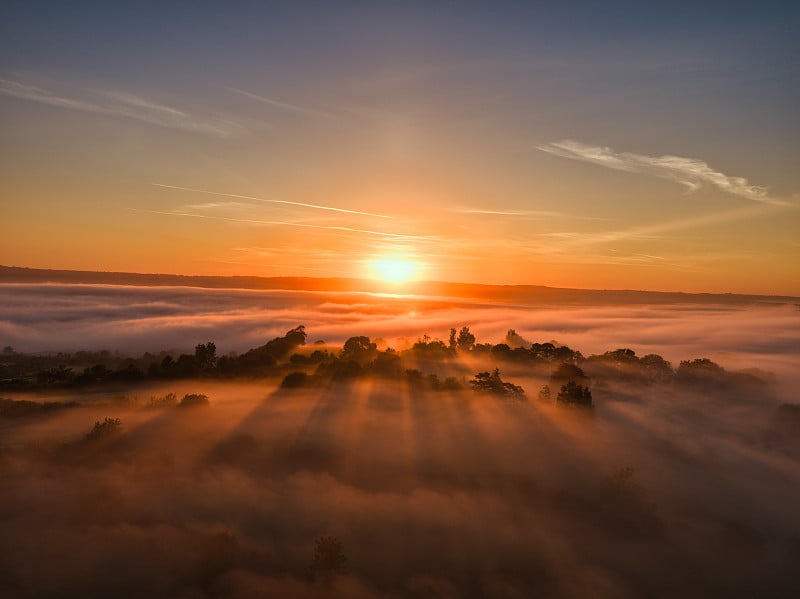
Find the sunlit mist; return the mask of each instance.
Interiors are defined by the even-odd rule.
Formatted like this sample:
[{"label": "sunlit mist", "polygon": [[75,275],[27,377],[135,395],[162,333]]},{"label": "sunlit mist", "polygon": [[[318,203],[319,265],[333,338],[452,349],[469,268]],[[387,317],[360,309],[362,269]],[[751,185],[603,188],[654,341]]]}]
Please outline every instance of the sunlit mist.
[{"label": "sunlit mist", "polygon": [[683,11],[666,2],[325,2],[161,3],[40,1],[0,2],[0,598],[153,597],[168,599],[588,599],[800,597],[800,168],[799,1],[695,2]]}]

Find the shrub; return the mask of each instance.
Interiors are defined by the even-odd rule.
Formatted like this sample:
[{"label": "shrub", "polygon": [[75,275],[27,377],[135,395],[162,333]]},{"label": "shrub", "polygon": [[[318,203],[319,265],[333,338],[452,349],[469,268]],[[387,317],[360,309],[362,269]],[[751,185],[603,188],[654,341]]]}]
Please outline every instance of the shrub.
[{"label": "shrub", "polygon": [[281,385],[282,388],[299,388],[308,386],[311,378],[307,373],[300,371],[290,373],[283,378]]},{"label": "shrub", "polygon": [[151,396],[149,403],[147,406],[148,409],[160,409],[174,407],[179,403],[176,395],[173,391],[161,397]]},{"label": "shrub", "polygon": [[324,536],[316,539],[314,553],[311,565],[311,575],[315,580],[330,581],[333,577],[347,573],[347,558],[344,553],[342,544],[335,536]]},{"label": "shrub", "polygon": [[209,399],[206,395],[202,394],[186,394],[179,403],[178,407],[186,408],[187,407],[201,407],[209,405]]},{"label": "shrub", "polygon": [[93,440],[102,438],[106,438],[117,433],[121,430],[122,422],[119,418],[110,418],[106,417],[103,422],[97,421],[91,431],[84,436],[88,440]]},{"label": "shrub", "polygon": [[589,388],[578,384],[573,381],[569,381],[561,387],[556,399],[558,404],[568,406],[586,407],[589,408],[593,407],[591,390]]}]

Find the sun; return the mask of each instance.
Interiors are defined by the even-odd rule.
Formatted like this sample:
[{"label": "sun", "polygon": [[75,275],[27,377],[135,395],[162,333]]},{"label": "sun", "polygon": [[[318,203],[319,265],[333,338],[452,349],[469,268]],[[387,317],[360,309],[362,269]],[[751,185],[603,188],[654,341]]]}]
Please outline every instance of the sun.
[{"label": "sun", "polygon": [[398,283],[410,280],[419,266],[414,261],[401,258],[382,258],[371,261],[371,267],[377,278],[387,282]]}]

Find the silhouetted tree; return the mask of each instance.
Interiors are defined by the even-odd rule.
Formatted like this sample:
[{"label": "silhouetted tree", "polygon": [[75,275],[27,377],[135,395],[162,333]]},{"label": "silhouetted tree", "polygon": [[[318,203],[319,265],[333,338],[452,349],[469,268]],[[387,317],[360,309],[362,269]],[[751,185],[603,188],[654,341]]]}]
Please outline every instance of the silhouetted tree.
[{"label": "silhouetted tree", "polygon": [[508,344],[501,343],[493,346],[490,352],[491,356],[495,359],[500,360],[509,360],[512,356],[512,351]]},{"label": "silhouetted tree", "polygon": [[439,361],[447,359],[452,356],[452,352],[441,340],[432,340],[426,335],[412,346],[411,351],[415,354],[417,358],[432,361]]},{"label": "silhouetted tree", "polygon": [[474,347],[476,339],[474,335],[470,331],[468,326],[465,326],[460,329],[456,342],[457,346],[460,351],[470,351]]},{"label": "silhouetted tree", "polygon": [[636,356],[634,351],[630,349],[624,348],[606,352],[600,357],[608,361],[623,363],[633,363],[638,362],[638,358]]},{"label": "silhouetted tree", "polygon": [[372,359],[377,352],[377,344],[370,341],[369,337],[365,336],[356,336],[348,339],[345,343],[340,356],[343,361],[351,360],[360,363],[362,363]]},{"label": "silhouetted tree", "polygon": [[674,376],[674,372],[670,363],[659,355],[655,354],[649,354],[642,357],[639,361],[640,365],[645,371],[651,380],[659,382],[664,382],[670,379]]},{"label": "silhouetted tree", "polygon": [[581,385],[572,380],[562,385],[556,399],[558,404],[568,406],[589,407],[593,407],[591,390],[589,388]]},{"label": "silhouetted tree", "polygon": [[378,354],[373,361],[368,364],[367,368],[369,372],[379,375],[389,377],[399,377],[402,372],[402,362],[399,355],[390,348],[385,351]]},{"label": "silhouetted tree", "polygon": [[273,339],[264,346],[266,353],[270,355],[276,360],[283,358],[287,355],[294,349],[299,346],[305,344],[307,337],[304,325],[300,325],[287,331],[283,337]]},{"label": "silhouetted tree", "polygon": [[520,397],[524,396],[524,391],[522,387],[513,384],[509,382],[505,382],[501,380],[499,369],[496,368],[492,373],[488,372],[478,372],[473,379],[469,381],[470,386],[477,391],[489,392],[496,395]]},{"label": "silhouetted tree", "polygon": [[166,355],[161,362],[160,367],[162,371],[168,371],[172,368],[174,364],[174,358],[170,355]]},{"label": "silhouetted tree", "polygon": [[553,343],[548,342],[546,343],[533,343],[529,350],[532,356],[536,359],[546,361],[567,361],[574,362],[583,358],[581,354],[578,350],[573,350],[566,346],[557,346]]},{"label": "silhouetted tree", "polygon": [[305,365],[318,364],[330,358],[330,356],[326,350],[316,350],[308,355],[298,353],[294,354],[290,357],[289,362],[294,365]]},{"label": "silhouetted tree", "polygon": [[457,332],[456,328],[451,328],[449,333],[448,346],[449,350],[455,351],[457,346]]},{"label": "silhouetted tree", "polygon": [[208,371],[214,368],[217,362],[216,347],[213,342],[210,341],[205,344],[198,344],[195,348],[195,359],[201,370]]},{"label": "silhouetted tree", "polygon": [[584,380],[587,378],[583,370],[576,365],[570,362],[564,362],[558,366],[556,370],[551,374],[550,381],[554,386],[558,386],[568,381],[579,381]]},{"label": "silhouetted tree", "polygon": [[265,374],[281,359],[288,355],[297,347],[304,344],[307,337],[305,326],[301,325],[290,330],[282,337],[275,338],[261,346],[250,350],[238,358],[235,366],[226,364],[226,368],[229,372],[240,373],[245,372],[251,374]]}]

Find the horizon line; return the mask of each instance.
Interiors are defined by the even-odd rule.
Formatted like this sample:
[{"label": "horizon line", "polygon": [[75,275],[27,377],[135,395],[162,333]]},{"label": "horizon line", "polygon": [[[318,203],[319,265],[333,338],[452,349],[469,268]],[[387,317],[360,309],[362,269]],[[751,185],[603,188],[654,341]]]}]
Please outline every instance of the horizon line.
[{"label": "horizon line", "polygon": [[[216,279],[221,280],[252,279],[264,281],[285,280],[299,280],[362,283],[369,285],[372,289],[360,290],[354,289],[346,290],[352,292],[367,291],[374,292],[377,287],[385,293],[395,292],[404,295],[415,295],[411,289],[418,286],[437,285],[507,289],[518,288],[526,288],[556,291],[606,293],[629,293],[667,295],[769,298],[789,300],[800,302],[800,295],[765,293],[663,290],[620,288],[563,287],[531,283],[484,283],[437,280],[417,280],[400,283],[393,283],[362,277],[325,277],[301,275],[245,275],[189,274],[121,271],[117,270],[92,270],[61,268],[46,268],[6,265],[0,264],[0,284],[23,284],[27,281],[7,281],[3,280],[8,271],[28,271],[34,273],[69,273],[79,275],[92,275],[175,278],[188,279]],[[80,285],[102,284],[124,286],[137,286],[130,283],[109,282],[105,283],[94,283],[59,281],[50,281],[56,283]],[[238,287],[205,287],[201,285],[155,285],[226,289],[260,289],[257,287],[244,288]],[[42,284],[48,281],[30,281],[31,284]],[[402,287],[411,288],[408,293],[402,293]]]}]

